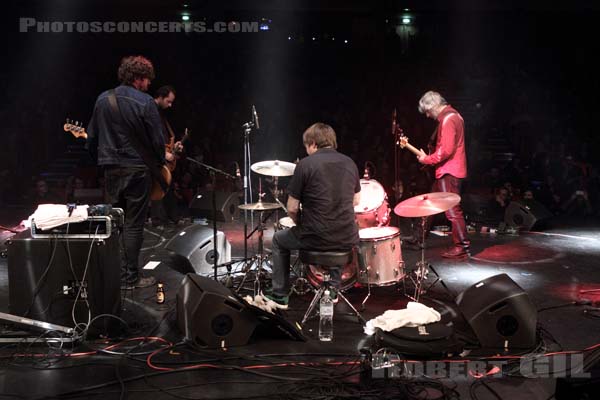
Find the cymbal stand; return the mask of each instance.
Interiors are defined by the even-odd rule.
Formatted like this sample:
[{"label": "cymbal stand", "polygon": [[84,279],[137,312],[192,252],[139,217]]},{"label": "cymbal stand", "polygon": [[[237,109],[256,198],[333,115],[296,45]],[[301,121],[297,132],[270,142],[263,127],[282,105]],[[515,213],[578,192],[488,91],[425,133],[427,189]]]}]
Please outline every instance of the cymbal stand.
[{"label": "cymbal stand", "polygon": [[417,262],[417,269],[413,272],[415,272],[415,279],[411,275],[410,278],[413,283],[415,287],[414,295],[412,296],[406,294],[406,287],[404,287],[405,295],[415,302],[419,302],[419,298],[422,291],[423,281],[427,279],[428,269],[428,265],[425,261],[424,253],[425,251],[425,229],[427,217],[423,216],[421,219],[422,234],[421,255],[421,260]]},{"label": "cymbal stand", "polygon": [[[406,294],[406,287],[404,287],[405,291],[405,295],[414,301],[419,302],[420,294],[424,294],[438,282],[440,282],[448,294],[453,298],[457,297],[448,287],[432,265],[426,262],[424,257],[425,245],[425,230],[427,218],[428,217],[424,216],[421,219],[422,242],[421,249],[421,260],[417,262],[417,268],[415,272],[416,279],[411,276],[410,277],[415,287],[415,291],[413,296]],[[425,288],[423,288],[423,283],[428,277],[429,271],[433,272],[436,277],[435,281],[430,284]]]},{"label": "cymbal stand", "polygon": [[[260,277],[263,272],[263,264],[267,258],[264,254],[264,231],[266,228],[266,221],[273,213],[273,211],[269,212],[265,217],[264,211],[260,211],[260,215],[258,224],[250,234],[247,237],[245,231],[244,236],[245,243],[255,232],[258,232],[258,247],[256,256],[252,258],[252,261],[245,266],[244,276],[236,291],[239,292],[243,286],[252,268],[252,264],[256,262],[255,280],[253,290],[253,296],[256,296],[260,291]],[[259,204],[266,193],[262,193],[262,185],[259,177]]]}]

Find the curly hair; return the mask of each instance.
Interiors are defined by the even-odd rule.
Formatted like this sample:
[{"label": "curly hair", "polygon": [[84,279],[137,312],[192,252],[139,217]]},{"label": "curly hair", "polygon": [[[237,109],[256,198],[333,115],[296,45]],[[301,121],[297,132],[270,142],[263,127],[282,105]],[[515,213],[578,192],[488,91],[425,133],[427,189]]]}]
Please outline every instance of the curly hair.
[{"label": "curly hair", "polygon": [[131,85],[137,78],[142,79],[147,78],[151,80],[155,79],[154,68],[152,62],[143,56],[129,56],[123,58],[118,69],[118,78],[121,83],[125,85]]}]

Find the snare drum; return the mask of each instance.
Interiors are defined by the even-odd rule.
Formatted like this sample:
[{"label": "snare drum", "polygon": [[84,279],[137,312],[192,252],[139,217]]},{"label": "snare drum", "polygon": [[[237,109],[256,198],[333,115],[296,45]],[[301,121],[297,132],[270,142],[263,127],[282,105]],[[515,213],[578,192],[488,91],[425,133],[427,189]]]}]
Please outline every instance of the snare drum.
[{"label": "snare drum", "polygon": [[280,219],[279,220],[277,224],[277,229],[280,230],[288,229],[295,226],[296,225],[292,219],[291,217],[284,217]]},{"label": "snare drum", "polygon": [[359,204],[354,207],[357,222],[359,229],[381,226],[388,226],[390,219],[390,211],[387,199],[387,195],[382,185],[374,179],[360,179],[361,188]]},{"label": "snare drum", "polygon": [[396,227],[387,226],[385,227],[372,227],[359,230],[361,252],[364,258],[366,271],[361,269],[358,273],[358,282],[378,286],[387,286],[400,282],[404,277],[404,262],[402,258],[400,240],[400,230]]}]

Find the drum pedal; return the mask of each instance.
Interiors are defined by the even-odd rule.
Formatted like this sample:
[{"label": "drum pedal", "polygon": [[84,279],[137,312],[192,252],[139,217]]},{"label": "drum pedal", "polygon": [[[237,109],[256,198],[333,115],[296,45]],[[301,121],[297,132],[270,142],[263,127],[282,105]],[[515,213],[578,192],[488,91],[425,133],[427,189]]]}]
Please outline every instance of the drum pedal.
[{"label": "drum pedal", "polygon": [[297,294],[300,295],[304,295],[310,292],[312,292],[315,290],[309,284],[307,279],[305,278],[297,278],[294,283],[292,287],[292,292]]}]

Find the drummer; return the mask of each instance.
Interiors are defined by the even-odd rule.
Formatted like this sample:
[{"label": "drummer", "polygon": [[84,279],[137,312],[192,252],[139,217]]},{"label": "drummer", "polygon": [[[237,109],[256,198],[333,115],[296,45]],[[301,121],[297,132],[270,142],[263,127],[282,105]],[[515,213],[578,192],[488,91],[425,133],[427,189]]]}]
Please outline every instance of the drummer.
[{"label": "drummer", "polygon": [[[272,277],[272,291],[265,296],[279,304],[280,308],[287,309],[290,290],[290,250],[307,249],[325,251],[332,250],[343,251],[352,249],[359,241],[358,229],[355,219],[354,206],[359,204],[361,187],[357,168],[353,160],[337,151],[336,133],[331,126],[318,122],[309,127],[303,134],[303,143],[308,155],[297,164],[288,188],[287,212],[296,224],[293,228],[275,232],[272,243],[273,272]],[[339,289],[342,272],[338,269],[330,269],[330,278],[333,287]],[[334,292],[331,296],[335,299],[338,295]]]}]

